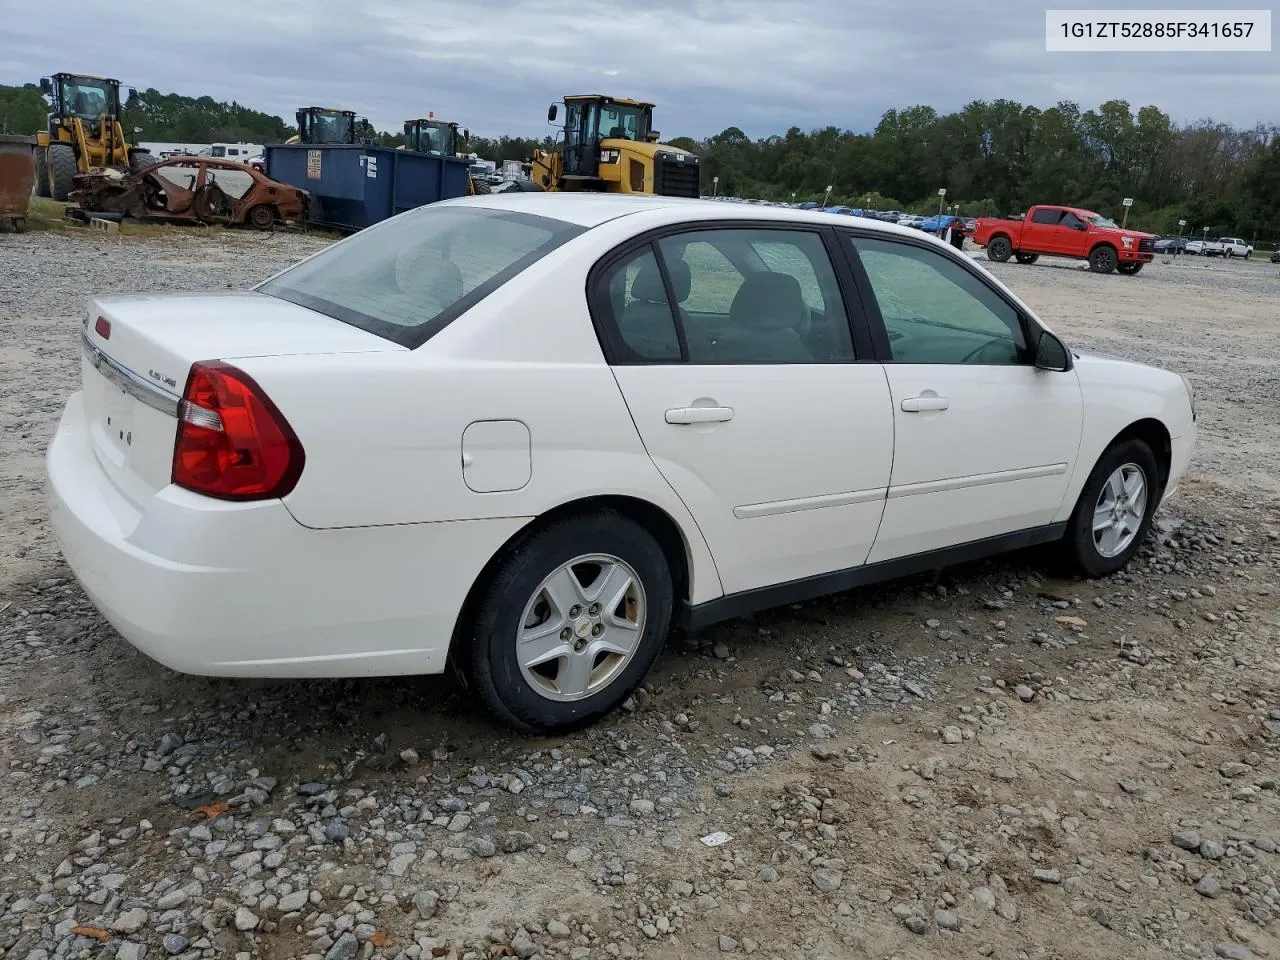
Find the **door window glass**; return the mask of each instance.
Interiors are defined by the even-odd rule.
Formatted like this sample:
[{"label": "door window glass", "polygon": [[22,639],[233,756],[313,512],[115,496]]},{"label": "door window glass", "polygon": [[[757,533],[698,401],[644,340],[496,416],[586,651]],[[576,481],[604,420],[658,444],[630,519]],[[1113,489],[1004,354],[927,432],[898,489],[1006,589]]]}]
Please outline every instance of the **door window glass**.
[{"label": "door window glass", "polygon": [[608,291],[612,324],[621,343],[622,359],[634,362],[679,362],[681,358],[679,341],[661,273],[652,248],[647,246],[631,257],[611,267],[603,279]]},{"label": "door window glass", "polygon": [[835,273],[820,234],[807,231],[729,228],[679,234],[659,239],[658,247],[672,279],[691,364],[754,364],[846,362],[854,358],[849,325]]},{"label": "door window glass", "polygon": [[1018,313],[969,270],[942,254],[908,243],[859,237],[852,241],[869,278],[889,338],[892,361],[902,363],[1009,365],[1029,362],[1026,339]]},{"label": "door window glass", "polygon": [[1038,208],[1032,215],[1032,222],[1037,224],[1050,225],[1057,225],[1062,217],[1062,211],[1054,208]]}]

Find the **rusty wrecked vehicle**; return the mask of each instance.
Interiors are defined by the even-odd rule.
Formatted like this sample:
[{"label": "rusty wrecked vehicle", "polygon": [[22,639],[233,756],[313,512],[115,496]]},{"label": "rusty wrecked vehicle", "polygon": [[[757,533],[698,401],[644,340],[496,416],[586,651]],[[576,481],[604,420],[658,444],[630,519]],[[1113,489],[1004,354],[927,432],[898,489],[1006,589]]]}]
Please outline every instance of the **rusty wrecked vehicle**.
[{"label": "rusty wrecked vehicle", "polygon": [[249,226],[261,230],[269,230],[278,222],[299,222],[305,219],[309,195],[305,190],[274,180],[248,164],[204,156],[176,156],[133,172],[100,169],[76,176],[69,199],[89,216],[104,214],[141,220]]}]

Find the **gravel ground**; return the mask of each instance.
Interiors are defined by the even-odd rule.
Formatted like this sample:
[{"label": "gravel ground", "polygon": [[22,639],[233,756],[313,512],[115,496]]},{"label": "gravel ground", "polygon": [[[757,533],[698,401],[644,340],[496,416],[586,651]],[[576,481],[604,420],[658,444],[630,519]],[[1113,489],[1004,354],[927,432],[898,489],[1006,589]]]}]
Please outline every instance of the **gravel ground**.
[{"label": "gravel ground", "polygon": [[1181,496],[1162,513],[1157,535],[1128,572],[1098,583],[1059,579],[1034,552],[768,613],[673,644],[628,710],[589,731],[556,740],[522,740],[500,730],[440,679],[278,683],[206,680],[172,674],[136,653],[97,616],[62,564],[45,518],[41,454],[78,372],[75,333],[83,297],[101,291],[244,286],[317,247],[307,237],[175,234],[120,242],[50,234],[0,237],[0,491],[0,957],[238,958],[699,958],[718,955],[796,958],[985,956],[1007,958],[1280,957],[1280,801],[1275,783],[1280,732],[1280,390],[1277,386],[1277,268],[1255,262],[1154,264],[1136,278],[1094,276],[1062,261],[994,269],[1074,344],[1181,368],[1200,388],[1202,443]]}]

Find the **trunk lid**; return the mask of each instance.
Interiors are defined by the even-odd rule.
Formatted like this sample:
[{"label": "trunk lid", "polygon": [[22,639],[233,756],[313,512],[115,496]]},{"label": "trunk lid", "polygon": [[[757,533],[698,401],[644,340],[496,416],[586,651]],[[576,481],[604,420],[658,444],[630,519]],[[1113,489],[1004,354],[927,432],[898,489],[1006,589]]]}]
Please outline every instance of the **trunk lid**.
[{"label": "trunk lid", "polygon": [[193,362],[263,356],[386,351],[403,351],[404,347],[298,305],[258,293],[238,293],[104,297],[91,301],[81,334],[81,366],[84,407],[97,461],[119,491],[136,507],[170,482],[179,402]]}]

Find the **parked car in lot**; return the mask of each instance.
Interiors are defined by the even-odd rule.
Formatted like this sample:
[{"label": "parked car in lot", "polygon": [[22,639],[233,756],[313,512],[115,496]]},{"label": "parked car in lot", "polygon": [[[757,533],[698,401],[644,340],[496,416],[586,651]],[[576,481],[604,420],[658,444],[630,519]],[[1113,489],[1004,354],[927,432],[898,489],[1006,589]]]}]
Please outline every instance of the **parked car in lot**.
[{"label": "parked car in lot", "polygon": [[1074,351],[984,267],[920,231],[814,212],[656,197],[518,193],[461,198],[414,209],[346,238],[245,292],[100,296],[86,305],[80,389],[70,397],[46,455],[53,523],[67,561],[92,600],[125,639],[176,671],[246,677],[336,677],[441,673],[451,664],[500,720],[521,730],[560,731],[586,724],[620,705],[644,678],[674,623],[695,630],[726,618],[1027,545],[1052,543],[1085,576],[1107,575],[1128,565],[1186,468],[1196,434],[1194,393],[1176,372]]},{"label": "parked car in lot", "polygon": [[1183,252],[1187,254],[1200,255],[1204,254],[1207,241],[1200,239],[1191,239],[1186,242]]},{"label": "parked car in lot", "polygon": [[1202,252],[1208,256],[1222,256],[1229,259],[1235,257],[1250,258],[1253,252],[1253,247],[1240,238],[1223,237],[1215,241],[1210,241],[1204,244]]},{"label": "parked car in lot", "polygon": [[1006,262],[1012,255],[1020,264],[1032,264],[1042,255],[1062,256],[1087,260],[1094,272],[1135,275],[1154,258],[1155,235],[1121,228],[1109,219],[1095,212],[1078,208],[1053,205],[1038,205],[1030,208],[1025,216],[1019,219],[979,218],[973,236],[974,243],[987,249],[988,258],[996,262]]},{"label": "parked car in lot", "polygon": [[1190,241],[1188,237],[1170,236],[1165,236],[1157,239],[1154,243],[1153,248],[1156,253],[1179,254],[1187,252],[1186,248]]},{"label": "parked car in lot", "polygon": [[1275,250],[1271,252],[1270,259],[1270,263],[1280,263],[1280,246]]}]

